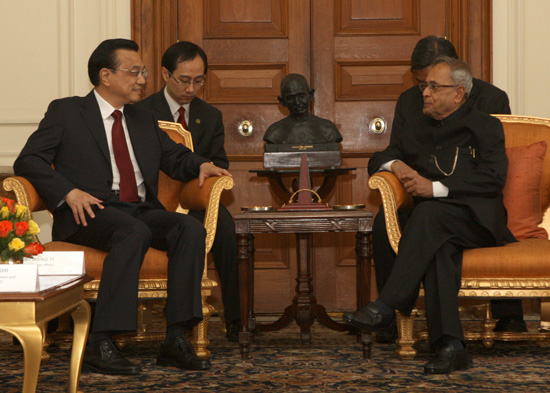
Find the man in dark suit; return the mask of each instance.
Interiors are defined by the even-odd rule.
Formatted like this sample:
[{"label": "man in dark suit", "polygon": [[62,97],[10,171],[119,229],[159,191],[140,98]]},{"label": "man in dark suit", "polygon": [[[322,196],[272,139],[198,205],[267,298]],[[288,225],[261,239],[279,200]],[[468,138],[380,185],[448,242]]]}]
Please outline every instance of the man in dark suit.
[{"label": "man in dark suit", "polygon": [[[196,97],[206,79],[207,67],[207,56],[200,47],[190,42],[181,41],[167,48],[162,58],[162,76],[166,84],[165,88],[141,101],[135,105],[152,112],[160,120],[180,122],[186,130],[191,131],[195,153],[210,160],[219,167],[228,169],[229,163],[224,147],[224,129],[221,112],[211,105]],[[227,339],[233,342],[238,342],[240,323],[239,277],[237,258],[237,244],[234,221],[228,210],[220,203],[216,235],[212,248],[213,259],[220,279]],[[190,210],[189,214],[202,222],[204,221],[204,211]]]},{"label": "man in dark suit", "polygon": [[[425,82],[433,61],[440,56],[446,56],[457,59],[458,55],[452,43],[444,38],[433,36],[428,36],[418,41],[411,56],[411,70],[418,84]],[[395,254],[388,241],[382,207],[373,222],[373,256],[378,290],[381,291],[391,272],[395,258]],[[474,78],[472,90],[466,100],[466,104],[484,113],[491,114],[507,114],[511,113],[507,94],[490,83]],[[390,140],[390,144],[395,143],[399,138],[406,121],[422,116],[423,101],[422,92],[417,86],[413,86],[400,95],[396,105]],[[493,317],[498,320],[495,331],[527,331],[523,315],[521,300],[491,300]],[[376,341],[380,343],[390,343],[396,341],[398,329],[394,328],[385,333],[381,332],[376,337]]]},{"label": "man in dark suit", "polygon": [[109,252],[104,262],[92,329],[84,357],[84,366],[96,372],[107,374],[139,374],[140,367],[121,357],[110,338],[114,333],[135,330],[137,326],[137,292],[140,267],[149,246],[168,251],[168,296],[165,310],[167,325],[166,339],[161,345],[156,364],[174,366],[184,369],[201,370],[210,368],[209,361],[198,358],[185,337],[185,330],[202,320],[201,283],[204,261],[205,228],[194,217],[166,211],[157,198],[159,169],[177,180],[186,181],[198,177],[201,186],[207,177],[229,173],[172,141],[159,127],[153,115],[130,104],[140,99],[147,72],[138,53],[138,46],[133,40],[111,39],[101,43],[91,55],[88,65],[88,73],[94,88],[86,97],[73,97],[56,100],[51,103],[38,129],[30,137],[14,165],[15,174],[28,178],[53,213],[53,239],[97,248]]},{"label": "man in dark suit", "polygon": [[466,102],[472,87],[471,73],[467,65],[460,60],[444,57],[436,60],[427,75],[426,82],[419,84],[423,90],[423,115],[407,120],[395,142],[381,152],[375,153],[369,162],[369,175],[381,170],[391,170],[414,198],[414,207],[406,213],[399,249],[392,271],[377,300],[358,311],[344,314],[344,321],[360,329],[379,331],[391,328],[397,310],[409,316],[417,300],[420,283],[424,285],[429,342],[437,355],[423,366],[426,374],[438,374],[467,369],[470,365],[470,358],[466,348],[458,310],[458,294],[461,278],[462,250],[468,248],[498,246],[514,240],[506,226],[506,215],[501,192],[505,182],[508,162],[505,151],[503,127],[498,119],[472,108]]}]

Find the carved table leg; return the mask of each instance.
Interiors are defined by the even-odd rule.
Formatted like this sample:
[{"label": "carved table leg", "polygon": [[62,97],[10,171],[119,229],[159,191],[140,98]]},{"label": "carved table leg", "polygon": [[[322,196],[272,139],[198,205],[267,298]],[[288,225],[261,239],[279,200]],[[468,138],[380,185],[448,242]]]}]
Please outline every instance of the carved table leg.
[{"label": "carved table leg", "polygon": [[[356,285],[357,309],[360,309],[367,305],[370,301],[370,292],[371,276],[370,263],[372,254],[371,250],[372,250],[371,238],[369,234],[365,232],[357,232],[356,237]],[[357,337],[362,345],[363,359],[370,359],[372,338],[371,332],[364,331]]]},{"label": "carved table leg", "polygon": [[248,359],[249,349],[252,334],[249,328],[250,301],[251,283],[249,274],[251,262],[249,252],[249,234],[237,234],[238,240],[238,253],[240,288],[241,328],[242,329],[239,335],[239,343],[241,350],[241,356],[244,362]]}]

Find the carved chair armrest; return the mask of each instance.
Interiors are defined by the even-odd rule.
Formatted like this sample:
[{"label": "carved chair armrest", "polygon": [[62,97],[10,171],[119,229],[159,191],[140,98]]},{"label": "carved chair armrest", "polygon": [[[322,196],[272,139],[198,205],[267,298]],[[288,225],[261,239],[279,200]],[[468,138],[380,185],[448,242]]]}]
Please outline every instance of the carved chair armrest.
[{"label": "carved chair armrest", "polygon": [[378,190],[380,193],[384,210],[384,215],[388,238],[393,249],[397,254],[401,233],[401,229],[397,212],[399,208],[412,205],[412,196],[406,192],[401,183],[393,173],[389,172],[379,172],[371,176],[368,183],[370,188],[374,190]]},{"label": "carved chair armrest", "polygon": [[48,209],[36,190],[28,180],[22,177],[15,176],[6,178],[3,182],[3,187],[6,192],[14,192],[15,196],[16,202],[27,207],[31,213],[32,212],[46,210]]},{"label": "carved chair armrest", "polygon": [[206,254],[210,251],[215,237],[217,225],[219,207],[221,195],[224,190],[229,190],[233,188],[234,182],[232,178],[228,176],[218,176],[207,178],[203,187],[198,187],[198,178],[184,184],[180,193],[180,204],[182,208],[193,210],[205,210],[204,225],[207,231],[206,244]]}]

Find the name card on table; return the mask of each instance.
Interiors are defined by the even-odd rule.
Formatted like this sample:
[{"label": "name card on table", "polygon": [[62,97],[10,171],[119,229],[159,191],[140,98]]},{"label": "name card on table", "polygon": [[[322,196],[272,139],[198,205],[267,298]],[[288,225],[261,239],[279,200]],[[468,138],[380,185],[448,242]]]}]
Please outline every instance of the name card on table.
[{"label": "name card on table", "polygon": [[84,252],[80,251],[46,251],[41,254],[35,256],[31,258],[24,258],[23,264],[38,265],[38,275],[80,275],[85,274]]},{"label": "name card on table", "polygon": [[38,269],[37,265],[14,264],[15,265],[4,264],[0,264],[0,292],[37,292],[39,288],[38,277]]}]

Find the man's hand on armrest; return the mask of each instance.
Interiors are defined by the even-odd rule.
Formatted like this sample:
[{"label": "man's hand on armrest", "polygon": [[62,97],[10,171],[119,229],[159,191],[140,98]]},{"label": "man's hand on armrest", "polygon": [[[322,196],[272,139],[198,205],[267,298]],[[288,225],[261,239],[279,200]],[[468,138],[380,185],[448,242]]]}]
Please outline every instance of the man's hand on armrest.
[{"label": "man's hand on armrest", "polygon": [[87,227],[86,212],[90,218],[96,218],[91,205],[97,205],[101,209],[103,209],[102,201],[87,193],[76,188],[74,188],[65,196],[65,200],[72,211],[77,224],[81,224]]},{"label": "man's hand on armrest", "polygon": [[216,166],[211,162],[206,162],[202,164],[201,163],[199,177],[199,187],[202,187],[206,179],[211,176],[224,176],[222,175],[233,177],[228,170]]},{"label": "man's hand on armrest", "polygon": [[394,161],[391,166],[392,171],[401,182],[408,193],[414,196],[429,198],[433,198],[433,185],[431,181],[419,175],[417,171],[413,169],[402,161]]}]

